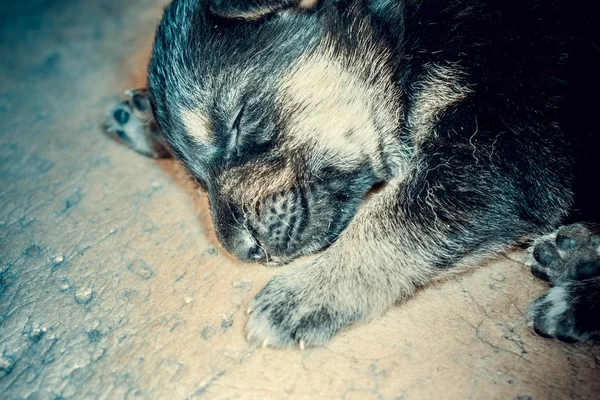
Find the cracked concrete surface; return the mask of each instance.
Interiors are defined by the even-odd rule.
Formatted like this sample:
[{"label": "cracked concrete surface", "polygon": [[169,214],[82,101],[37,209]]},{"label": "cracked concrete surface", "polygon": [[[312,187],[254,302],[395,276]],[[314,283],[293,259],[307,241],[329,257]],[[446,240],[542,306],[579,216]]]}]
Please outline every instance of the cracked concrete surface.
[{"label": "cracked concrete surface", "polygon": [[260,266],[240,264],[222,255],[212,233],[204,197],[196,191],[176,162],[145,159],[107,139],[99,127],[105,110],[122,90],[143,84],[144,65],[163,1],[23,0],[0,3],[0,398],[107,398],[263,398],[426,399],[448,398],[525,399],[597,398],[599,391],[600,348],[586,344],[567,345],[535,336],[526,324],[527,305],[546,288],[531,276],[515,254],[444,282],[436,283],[372,323],[342,333],[326,347],[304,351],[255,348],[244,341],[245,305],[275,271]]}]

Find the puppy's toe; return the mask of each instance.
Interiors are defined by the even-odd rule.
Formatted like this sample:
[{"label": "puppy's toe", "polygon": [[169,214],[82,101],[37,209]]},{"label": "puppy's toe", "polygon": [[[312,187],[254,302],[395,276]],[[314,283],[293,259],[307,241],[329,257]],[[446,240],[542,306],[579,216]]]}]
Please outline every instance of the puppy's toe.
[{"label": "puppy's toe", "polygon": [[553,282],[560,276],[562,269],[564,269],[564,264],[560,254],[556,247],[555,240],[555,235],[548,235],[537,240],[531,249],[531,259],[527,264],[530,268],[532,274],[538,278],[546,281]]},{"label": "puppy's toe", "polygon": [[126,145],[135,149],[135,143],[131,136],[136,135],[132,125],[136,124],[129,124],[132,116],[132,111],[128,103],[124,101],[115,104],[110,108],[107,114],[104,125],[107,133],[110,136],[114,139]]},{"label": "puppy's toe", "polygon": [[139,113],[151,113],[151,108],[147,90],[145,89],[130,89],[125,92],[126,96],[130,99],[130,102],[134,109]]},{"label": "puppy's toe", "polygon": [[533,254],[534,259],[542,266],[547,267],[554,266],[561,263],[561,258],[554,244],[550,242],[542,242],[534,247]]},{"label": "puppy's toe", "polygon": [[129,120],[131,115],[128,109],[120,107],[117,107],[113,112],[113,117],[116,123],[117,122],[119,125],[124,126]]},{"label": "puppy's toe", "polygon": [[576,224],[566,225],[559,228],[556,234],[556,244],[559,249],[563,251],[571,251],[588,245],[593,240],[594,234],[586,225],[577,222]]}]

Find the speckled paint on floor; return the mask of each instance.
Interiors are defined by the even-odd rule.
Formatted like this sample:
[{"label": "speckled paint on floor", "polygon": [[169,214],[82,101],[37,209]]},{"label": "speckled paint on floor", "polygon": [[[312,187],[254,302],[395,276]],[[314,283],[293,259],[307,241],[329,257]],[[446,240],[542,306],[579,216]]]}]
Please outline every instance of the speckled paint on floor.
[{"label": "speckled paint on floor", "polygon": [[600,393],[600,348],[585,344],[571,346],[537,337],[526,325],[526,308],[546,287],[532,277],[514,254],[448,281],[436,283],[372,323],[344,332],[324,348],[301,351],[257,348],[244,342],[245,305],[276,270],[238,263],[221,254],[212,232],[205,201],[175,162],[145,159],[104,137],[99,127],[105,110],[122,90],[143,84],[144,64],[163,2],[148,0],[21,0],[0,3],[0,397],[9,399],[104,398],[225,398],[464,399],[531,399],[596,398]]}]

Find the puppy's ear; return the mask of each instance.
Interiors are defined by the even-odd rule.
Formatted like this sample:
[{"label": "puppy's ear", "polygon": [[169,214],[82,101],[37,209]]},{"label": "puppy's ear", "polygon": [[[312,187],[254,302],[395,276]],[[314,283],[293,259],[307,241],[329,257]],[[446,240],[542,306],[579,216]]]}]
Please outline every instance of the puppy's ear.
[{"label": "puppy's ear", "polygon": [[319,0],[212,0],[210,8],[211,12],[219,16],[227,18],[246,20],[255,20],[277,11],[284,9],[289,9],[293,8],[300,9],[310,9],[316,6]]}]

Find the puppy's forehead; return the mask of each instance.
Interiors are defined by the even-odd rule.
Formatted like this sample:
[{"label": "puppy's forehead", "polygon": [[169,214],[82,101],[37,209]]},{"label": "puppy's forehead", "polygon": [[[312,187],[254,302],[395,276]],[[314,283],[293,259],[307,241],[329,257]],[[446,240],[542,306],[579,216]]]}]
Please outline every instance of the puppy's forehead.
[{"label": "puppy's forehead", "polygon": [[[223,125],[230,125],[245,103],[249,101],[261,102],[271,95],[275,93],[278,79],[297,59],[313,52],[318,48],[321,39],[318,25],[315,21],[293,14],[275,17],[266,22],[256,23],[241,21],[223,21],[210,27],[207,20],[195,42],[190,41],[183,47],[187,47],[186,54],[197,53],[190,59],[184,58],[181,63],[172,63],[173,72],[168,77],[168,89],[186,100],[179,103],[178,117],[183,123],[187,132],[199,142],[206,143],[214,139],[216,131]],[[182,58],[185,54],[174,53]]]},{"label": "puppy's forehead", "polygon": [[204,37],[198,39],[203,42],[204,58],[201,62],[208,62],[219,68],[226,68],[233,65],[238,66],[257,67],[288,63],[304,52],[309,51],[318,43],[324,32],[324,27],[316,16],[293,13],[282,13],[260,22],[234,21],[226,21],[209,27]]}]

